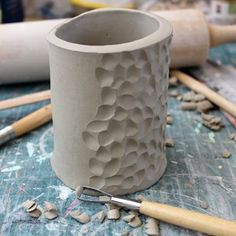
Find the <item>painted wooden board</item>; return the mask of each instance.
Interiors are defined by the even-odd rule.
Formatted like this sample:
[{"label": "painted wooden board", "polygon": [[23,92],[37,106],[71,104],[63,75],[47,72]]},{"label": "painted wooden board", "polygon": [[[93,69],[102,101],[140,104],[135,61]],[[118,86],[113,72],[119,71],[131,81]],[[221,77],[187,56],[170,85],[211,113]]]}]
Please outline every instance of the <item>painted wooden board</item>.
[{"label": "painted wooden board", "polygon": [[[0,235],[35,235],[94,235],[98,236],[107,235],[119,235],[123,233],[132,231],[134,235],[140,236],[144,234],[144,227],[133,229],[121,220],[117,221],[106,221],[101,225],[96,218],[95,214],[106,207],[99,204],[89,204],[80,202],[76,200],[73,192],[62,183],[55,175],[50,166],[50,159],[53,149],[53,137],[52,124],[48,124],[0,148]],[[229,134],[235,130],[219,111],[214,112],[221,116],[226,126],[221,132],[213,133],[201,125],[199,114],[195,112],[184,112],[180,110],[180,102],[170,97],[168,111],[174,118],[173,126],[167,126],[167,136],[175,139],[176,143],[175,148],[167,148],[168,167],[162,179],[152,187],[144,191],[127,196],[133,198],[141,193],[148,199],[226,218],[232,220],[236,220],[236,144],[228,138]],[[52,221],[46,220],[43,216],[38,220],[30,218],[21,206],[22,201],[35,198],[41,207],[46,200],[55,203],[59,210],[60,217]],[[31,92],[49,88],[47,83],[16,86],[5,86],[0,88],[0,99],[21,95]],[[0,112],[0,128],[2,128],[46,103],[42,103],[17,108]],[[183,236],[200,235],[194,232],[163,223],[160,226],[162,236],[178,235]],[[92,218],[91,222],[83,226],[69,217],[68,212],[73,209],[80,209],[87,212]],[[233,153],[230,159],[221,158],[224,148]],[[205,202],[210,206],[206,209],[202,209],[201,204]],[[181,92],[186,91],[185,87],[181,88]],[[145,222],[145,217],[141,217],[142,221]],[[124,210],[121,215],[125,215]]]}]

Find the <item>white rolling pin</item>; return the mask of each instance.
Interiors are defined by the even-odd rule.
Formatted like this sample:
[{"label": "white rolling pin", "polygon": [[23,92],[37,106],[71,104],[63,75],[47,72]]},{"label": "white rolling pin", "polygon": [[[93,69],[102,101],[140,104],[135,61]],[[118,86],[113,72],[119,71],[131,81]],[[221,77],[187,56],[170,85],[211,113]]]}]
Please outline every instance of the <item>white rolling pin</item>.
[{"label": "white rolling pin", "polygon": [[[0,25],[0,84],[6,83],[29,82],[47,80],[49,80],[49,68],[46,37],[47,33],[55,26],[66,19],[61,19],[59,20],[53,20],[33,22],[20,23]],[[154,12],[170,21],[172,23],[174,31],[174,35],[171,48],[171,67],[174,68],[197,65],[200,65],[204,63],[207,57],[209,47],[229,42],[236,42],[236,26],[218,26],[208,25],[203,14],[199,10],[189,10],[181,10]]]}]

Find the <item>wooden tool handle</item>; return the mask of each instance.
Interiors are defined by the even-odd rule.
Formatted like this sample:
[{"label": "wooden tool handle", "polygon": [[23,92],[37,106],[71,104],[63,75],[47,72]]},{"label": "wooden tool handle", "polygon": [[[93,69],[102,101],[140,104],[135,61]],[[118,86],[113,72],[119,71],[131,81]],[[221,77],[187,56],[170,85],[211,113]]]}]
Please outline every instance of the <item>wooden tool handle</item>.
[{"label": "wooden tool handle", "polygon": [[39,102],[45,100],[47,100],[51,98],[51,94],[50,90],[46,90],[46,91],[39,92],[26,95],[14,98],[12,98],[2,101],[0,101],[0,110],[5,109],[6,109],[23,105]]},{"label": "wooden tool handle", "polygon": [[232,103],[209,88],[205,85],[192,78],[192,77],[182,72],[175,70],[171,72],[172,76],[174,76],[180,81],[188,87],[197,92],[204,95],[207,98],[213,103],[215,104],[236,118],[236,105]]},{"label": "wooden tool handle", "polygon": [[164,204],[153,202],[144,201],[141,203],[140,212],[143,214],[160,220],[169,223],[189,229],[204,233],[211,235],[215,235],[226,236],[236,235],[236,222],[230,221],[215,217],[196,212],[175,207]]},{"label": "wooden tool handle", "polygon": [[219,25],[209,25],[210,44],[211,47],[214,47],[221,44],[228,43],[236,42],[236,25],[221,26]]},{"label": "wooden tool handle", "polygon": [[52,108],[51,104],[48,105],[36,111],[17,121],[11,125],[15,131],[17,137],[22,135],[46,123],[52,119]]}]

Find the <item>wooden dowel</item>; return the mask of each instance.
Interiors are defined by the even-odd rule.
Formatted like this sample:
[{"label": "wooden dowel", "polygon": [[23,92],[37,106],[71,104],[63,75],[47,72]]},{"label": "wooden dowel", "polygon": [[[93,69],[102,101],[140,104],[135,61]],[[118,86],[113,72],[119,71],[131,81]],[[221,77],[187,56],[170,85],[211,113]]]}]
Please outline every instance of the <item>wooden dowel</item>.
[{"label": "wooden dowel", "polygon": [[47,100],[51,98],[51,94],[50,90],[46,90],[46,91],[39,92],[26,95],[14,98],[9,99],[2,101],[0,101],[0,110],[11,108],[23,105],[30,104],[42,101]]},{"label": "wooden dowel", "polygon": [[48,122],[52,119],[52,108],[51,104],[48,105],[34,112],[15,122],[11,125],[13,128],[17,137],[29,132]]},{"label": "wooden dowel", "polygon": [[171,73],[172,76],[174,76],[185,85],[194,91],[198,93],[202,94],[209,100],[213,103],[220,107],[222,109],[230,114],[236,118],[236,105],[226,99],[202,83],[196,80],[190,76],[184,73],[177,70],[173,70]]}]

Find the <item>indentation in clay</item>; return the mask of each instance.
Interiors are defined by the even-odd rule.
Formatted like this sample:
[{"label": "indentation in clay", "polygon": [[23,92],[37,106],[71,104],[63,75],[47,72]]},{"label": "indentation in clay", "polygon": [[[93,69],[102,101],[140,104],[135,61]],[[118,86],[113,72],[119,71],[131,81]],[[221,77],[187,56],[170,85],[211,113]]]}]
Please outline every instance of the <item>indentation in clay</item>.
[{"label": "indentation in clay", "polygon": [[104,168],[103,176],[106,177],[110,177],[116,175],[120,168],[120,164],[121,160],[117,158],[115,159],[113,159],[109,162],[107,164]]},{"label": "indentation in clay", "polygon": [[138,68],[142,68],[147,62],[148,61],[147,56],[145,52],[145,50],[144,52],[143,50],[139,52],[137,56],[137,61],[136,65]]},{"label": "indentation in clay", "polygon": [[111,150],[110,148],[111,152],[111,156],[114,157],[122,157],[124,153],[124,149],[121,144],[117,142],[113,142],[111,145]]},{"label": "indentation in clay", "polygon": [[136,123],[141,123],[139,122],[143,121],[143,116],[142,111],[141,109],[136,107],[137,108],[135,108],[131,111],[130,118],[131,119]]},{"label": "indentation in clay", "polygon": [[136,124],[137,123],[132,122],[134,121],[128,119],[127,121],[126,128],[126,135],[129,136],[133,136],[137,134],[138,132],[138,128]]},{"label": "indentation in clay", "polygon": [[100,86],[102,87],[106,87],[111,86],[111,85],[113,81],[113,73],[110,71],[108,71],[102,68],[97,68],[96,71],[96,77],[98,81]]},{"label": "indentation in clay", "polygon": [[116,108],[116,109],[114,117],[115,120],[121,121],[127,118],[128,114],[128,112],[123,108],[119,106]]},{"label": "indentation in clay", "polygon": [[103,131],[99,133],[98,136],[98,141],[101,146],[106,146],[112,143],[113,142],[113,138],[109,132],[107,131]]},{"label": "indentation in clay", "polygon": [[89,181],[89,185],[92,186],[93,186],[99,189],[104,187],[105,183],[105,179],[99,176],[93,176],[91,177],[90,177]]},{"label": "indentation in clay", "polygon": [[128,153],[136,151],[138,146],[137,142],[133,139],[127,139],[126,147],[126,151],[127,155]]},{"label": "indentation in clay", "polygon": [[114,106],[106,105],[102,105],[98,107],[98,109],[97,113],[96,118],[100,120],[107,120],[113,117],[114,115]]},{"label": "indentation in clay", "polygon": [[114,90],[112,88],[108,87],[104,87],[102,90],[102,91],[101,95],[103,104],[108,105],[113,105],[116,100],[116,94]]},{"label": "indentation in clay", "polygon": [[132,152],[128,154],[126,155],[128,156],[125,156],[122,163],[122,167],[127,167],[135,164],[138,158],[138,156],[137,152]]},{"label": "indentation in clay", "polygon": [[127,73],[127,80],[131,82],[132,83],[136,82],[139,78],[139,69],[134,66],[132,66],[128,68]]},{"label": "indentation in clay", "polygon": [[105,147],[101,146],[100,146],[96,153],[96,155],[97,159],[103,162],[107,162],[111,160],[111,155]]},{"label": "indentation in clay", "polygon": [[106,178],[106,182],[105,180],[106,184],[106,186],[109,186],[118,185],[122,182],[123,178],[123,176],[121,175],[114,175],[116,176]]},{"label": "indentation in clay", "polygon": [[153,111],[150,107],[146,106],[145,106],[143,111],[144,117],[145,118],[153,118],[154,114],[153,115]]},{"label": "indentation in clay", "polygon": [[87,125],[87,130],[91,132],[100,132],[106,130],[108,125],[108,122],[105,121],[95,120],[91,122]]},{"label": "indentation in clay", "polygon": [[133,90],[133,86],[130,82],[127,81],[123,82],[124,83],[120,86],[119,91],[119,95],[127,95],[131,94]]},{"label": "indentation in clay", "polygon": [[136,102],[135,98],[131,95],[123,95],[119,97],[119,102],[120,106],[124,108],[125,109],[129,110],[130,109],[135,108],[136,104]]},{"label": "indentation in clay", "polygon": [[84,142],[87,146],[88,148],[92,150],[97,151],[99,147],[99,144],[97,140],[94,136],[89,133],[85,131],[82,134],[82,138]]},{"label": "indentation in clay", "polygon": [[103,55],[101,62],[102,62],[104,68],[108,70],[112,70],[116,67],[117,63],[117,61],[114,55],[110,54],[107,54]]},{"label": "indentation in clay", "polygon": [[132,187],[134,182],[134,180],[133,176],[131,176],[125,179],[124,180],[122,183],[122,186],[124,189],[128,189]]},{"label": "indentation in clay", "polygon": [[104,165],[105,164],[101,162],[94,158],[90,159],[89,163],[89,167],[92,173],[98,176],[101,176],[103,172]]},{"label": "indentation in clay", "polygon": [[118,121],[112,120],[111,119],[109,126],[108,125],[108,129],[110,133],[110,134],[112,137],[114,141],[122,141],[124,138],[125,134],[123,129],[120,125]]},{"label": "indentation in clay", "polygon": [[127,52],[124,52],[122,55],[121,63],[120,63],[123,67],[127,68],[134,64],[134,60],[131,54]]}]

